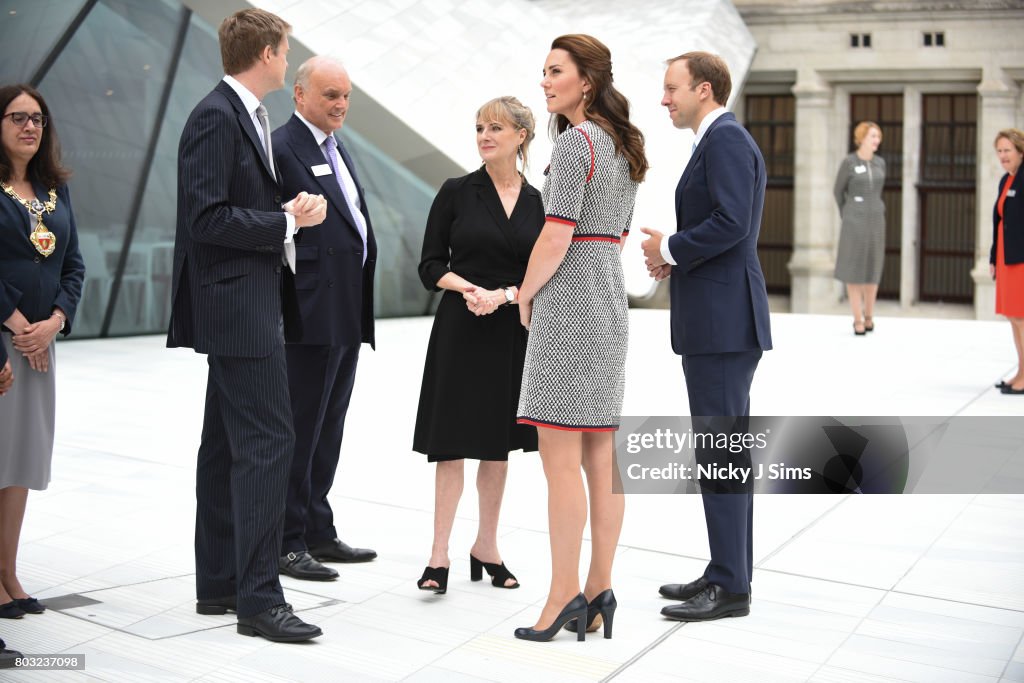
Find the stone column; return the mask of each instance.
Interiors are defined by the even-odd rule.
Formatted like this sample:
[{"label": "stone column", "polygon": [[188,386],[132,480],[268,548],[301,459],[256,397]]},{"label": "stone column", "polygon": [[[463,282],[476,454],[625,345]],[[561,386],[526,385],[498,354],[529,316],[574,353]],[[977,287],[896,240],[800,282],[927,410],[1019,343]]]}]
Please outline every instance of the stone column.
[{"label": "stone column", "polygon": [[992,211],[996,196],[998,181],[1005,172],[999,164],[994,153],[993,142],[999,130],[1018,125],[1016,107],[1020,87],[1000,67],[984,66],[982,73],[982,79],[977,88],[979,99],[978,145],[978,167],[976,193],[976,231],[975,266],[971,274],[975,284],[974,306],[976,319],[995,319],[995,285],[989,274],[989,256],[992,243]]},{"label": "stone column", "polygon": [[835,169],[829,167],[828,141],[834,137],[834,132],[828,124],[833,90],[813,69],[801,68],[792,91],[796,99],[794,167],[794,229],[793,254],[788,266],[791,277],[791,312],[808,313],[828,310],[835,297],[834,272],[834,233],[835,211],[832,191]]},{"label": "stone column", "polygon": [[903,133],[902,220],[901,237],[900,304],[902,308],[910,308],[918,299],[917,285],[920,264],[919,251],[919,207],[918,192],[916,186],[920,172],[920,157],[922,126],[922,94],[919,87],[909,84],[904,90]]}]

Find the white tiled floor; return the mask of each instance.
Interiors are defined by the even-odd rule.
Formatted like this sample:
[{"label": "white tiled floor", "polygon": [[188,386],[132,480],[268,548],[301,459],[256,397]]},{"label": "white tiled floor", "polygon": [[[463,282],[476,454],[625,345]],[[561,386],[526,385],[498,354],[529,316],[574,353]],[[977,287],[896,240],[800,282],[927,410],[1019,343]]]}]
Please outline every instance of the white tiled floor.
[{"label": "white tiled floor", "polygon": [[[513,455],[502,518],[501,549],[524,585],[510,592],[468,581],[468,550],[475,536],[476,495],[470,474],[451,545],[453,565],[449,594],[437,597],[414,589],[430,550],[433,470],[409,448],[429,319],[381,320],[378,352],[363,354],[333,501],[344,539],[381,553],[373,564],[338,567],[341,579],[327,584],[283,579],[288,600],[326,634],[310,644],[282,645],[236,635],[232,617],[198,617],[193,608],[194,458],[201,424],[205,362],[190,352],[165,350],[157,336],[60,344],[59,417],[53,481],[48,491],[31,493],[20,558],[20,575],[30,592],[43,599],[84,598],[37,615],[0,623],[0,636],[25,653],[85,653],[85,672],[0,672],[0,680],[209,681],[327,680],[447,682],[490,681],[794,681],[879,683],[883,681],[1024,681],[1024,495],[967,494],[934,496],[758,496],[755,538],[756,596],[750,617],[689,626],[661,619],[657,585],[698,576],[708,553],[698,496],[629,496],[614,585],[619,603],[613,639],[560,637],[545,645],[512,639],[513,627],[533,623],[550,579],[543,476],[537,455]],[[1008,324],[960,320],[879,318],[875,334],[855,339],[845,317],[774,315],[775,349],[761,361],[752,396],[754,413],[768,415],[1024,415],[1024,398],[1001,396],[991,385],[1014,367]],[[667,311],[632,312],[625,414],[687,414],[680,362],[667,348]]]}]

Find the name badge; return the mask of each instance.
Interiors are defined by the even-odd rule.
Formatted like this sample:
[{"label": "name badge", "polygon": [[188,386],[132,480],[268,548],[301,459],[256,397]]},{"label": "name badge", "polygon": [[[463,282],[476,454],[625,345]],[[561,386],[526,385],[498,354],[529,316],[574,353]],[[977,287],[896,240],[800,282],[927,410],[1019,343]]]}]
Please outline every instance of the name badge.
[{"label": "name badge", "polygon": [[1008,198],[1017,196],[1016,195],[1016,191],[1015,189],[1011,189],[1007,191],[1006,195]]},{"label": "name badge", "polygon": [[329,165],[325,163],[326,164],[322,164],[311,166],[311,170],[314,176],[318,177],[328,175],[330,175],[332,172]]},{"label": "name badge", "polygon": [[865,173],[867,169],[865,165],[854,166],[854,171],[859,174],[864,173]]},{"label": "name badge", "polygon": [[862,196],[854,196],[853,198],[855,202],[863,202],[864,200]]}]

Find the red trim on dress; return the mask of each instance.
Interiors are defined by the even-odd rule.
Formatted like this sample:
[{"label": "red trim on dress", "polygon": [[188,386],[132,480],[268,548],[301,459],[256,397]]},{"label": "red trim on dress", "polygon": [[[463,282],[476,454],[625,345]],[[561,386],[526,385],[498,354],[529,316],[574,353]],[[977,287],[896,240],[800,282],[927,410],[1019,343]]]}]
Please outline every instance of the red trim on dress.
[{"label": "red trim on dress", "polygon": [[525,424],[537,427],[549,428],[564,431],[593,432],[604,432],[617,431],[619,426],[599,427],[577,427],[548,423],[521,417],[517,419],[517,424]]},{"label": "red trim on dress", "polygon": [[575,227],[577,223],[574,221],[567,219],[550,215],[546,215],[546,220],[571,226]]},{"label": "red trim on dress", "polygon": [[575,242],[594,241],[600,241],[616,243],[616,244],[620,243],[620,238],[607,236],[574,236],[571,241]]},{"label": "red trim on dress", "polygon": [[589,182],[593,177],[595,170],[596,159],[593,144],[588,134],[580,127],[575,128],[583,135],[588,143],[590,149],[591,161],[590,169],[585,182]]}]

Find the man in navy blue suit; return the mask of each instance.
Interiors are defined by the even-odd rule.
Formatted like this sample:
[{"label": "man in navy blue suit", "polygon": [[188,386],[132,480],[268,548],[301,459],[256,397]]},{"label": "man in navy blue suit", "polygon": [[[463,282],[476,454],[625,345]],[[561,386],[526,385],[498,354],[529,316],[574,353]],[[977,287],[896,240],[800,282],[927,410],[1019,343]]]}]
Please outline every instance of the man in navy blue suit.
[{"label": "man in navy blue suit", "polygon": [[[642,229],[650,238],[641,243],[650,274],[658,280],[670,277],[672,350],[681,355],[694,431],[729,435],[747,432],[750,385],[763,351],[771,349],[769,313],[765,283],[756,251],[764,200],[766,173],[762,154],[749,134],[724,107],[732,88],[728,67],[719,56],[703,52],[691,52],[669,60],[665,77],[663,101],[676,128],[691,128],[696,135],[693,152],[676,189],[677,232],[667,237],[652,229]],[[661,595],[684,602],[662,609],[664,616],[683,621],[701,621],[749,614],[752,562],[753,482],[701,483],[711,559],[703,575],[691,583],[663,585]],[[698,464],[750,466],[750,449],[731,454],[728,449],[697,448]]]},{"label": "man in navy blue suit", "polygon": [[282,176],[285,196],[303,192],[324,194],[329,207],[323,224],[298,236],[296,249],[297,263],[295,282],[302,323],[302,334],[286,334],[286,353],[294,429],[296,437],[288,488],[280,572],[300,580],[333,580],[339,573],[321,562],[365,562],[377,557],[373,550],[351,547],[339,539],[328,498],[338,465],[346,414],[350,402],[361,343],[374,344],[373,281],[377,250],[366,202],[352,158],[334,134],[343,126],[353,86],[343,65],[330,57],[313,57],[298,68],[294,90],[296,113],[272,135],[275,159]]},{"label": "man in navy blue suit", "polygon": [[278,572],[287,477],[294,444],[284,346],[284,331],[298,324],[290,253],[296,229],[320,224],[327,210],[323,197],[303,193],[284,204],[273,160],[267,110],[260,100],[285,84],[289,25],[277,16],[259,9],[246,9],[223,20],[218,32],[225,77],[193,110],[182,132],[178,153],[178,194],[169,347],[187,347],[207,356],[209,368],[203,429],[197,458],[195,558],[198,614],[238,613],[237,633],[282,642],[304,641],[321,635],[321,629],[298,618],[284,599]]}]

